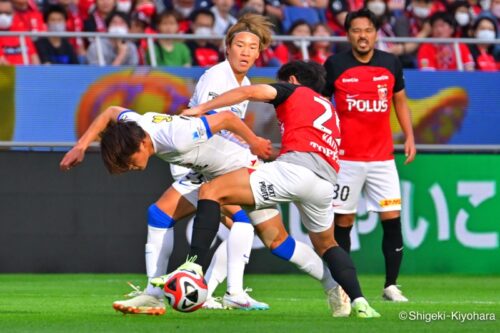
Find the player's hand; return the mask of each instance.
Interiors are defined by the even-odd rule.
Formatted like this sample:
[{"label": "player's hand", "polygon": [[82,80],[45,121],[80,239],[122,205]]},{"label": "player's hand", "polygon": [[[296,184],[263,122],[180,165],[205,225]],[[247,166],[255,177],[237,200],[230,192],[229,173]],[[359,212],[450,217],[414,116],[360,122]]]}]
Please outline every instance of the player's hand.
[{"label": "player's hand", "polygon": [[405,140],[404,148],[406,159],[404,163],[405,165],[410,163],[415,159],[416,153],[416,148],[415,143],[413,138],[409,138]]},{"label": "player's hand", "polygon": [[195,106],[191,108],[183,110],[180,114],[186,116],[192,116],[196,117],[202,115],[202,113],[200,109]]},{"label": "player's hand", "polygon": [[249,143],[251,152],[259,157],[264,159],[268,159],[271,155],[272,151],[272,144],[270,140],[264,138],[258,137],[257,137],[256,141],[252,143]]},{"label": "player's hand", "polygon": [[67,171],[71,168],[77,165],[83,161],[85,154],[85,149],[78,147],[74,146],[71,150],[67,152],[63,158],[60,163],[60,169],[63,171]]}]

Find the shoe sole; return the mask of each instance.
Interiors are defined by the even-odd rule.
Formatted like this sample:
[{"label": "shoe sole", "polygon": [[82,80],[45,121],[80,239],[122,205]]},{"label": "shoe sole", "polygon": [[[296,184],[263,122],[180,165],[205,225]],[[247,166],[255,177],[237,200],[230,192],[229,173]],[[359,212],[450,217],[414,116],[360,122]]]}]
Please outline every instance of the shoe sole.
[{"label": "shoe sole", "polygon": [[141,308],[139,307],[125,306],[121,304],[113,304],[113,308],[117,311],[121,312],[124,314],[140,314],[153,315],[157,315],[157,316],[165,314],[165,309],[163,308],[145,307]]},{"label": "shoe sole", "polygon": [[265,307],[243,307],[233,306],[225,304],[226,305],[222,305],[226,308],[225,309],[231,310],[235,310],[252,311],[263,311],[271,309],[268,306],[267,308]]}]

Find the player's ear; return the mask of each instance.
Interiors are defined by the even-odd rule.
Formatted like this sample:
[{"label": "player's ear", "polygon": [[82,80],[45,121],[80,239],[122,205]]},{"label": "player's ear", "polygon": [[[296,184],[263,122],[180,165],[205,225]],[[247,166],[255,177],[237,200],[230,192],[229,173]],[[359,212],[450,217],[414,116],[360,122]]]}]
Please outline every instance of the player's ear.
[{"label": "player's ear", "polygon": [[291,75],[288,79],[288,83],[294,84],[296,85],[300,85],[300,83],[297,79],[295,75]]}]

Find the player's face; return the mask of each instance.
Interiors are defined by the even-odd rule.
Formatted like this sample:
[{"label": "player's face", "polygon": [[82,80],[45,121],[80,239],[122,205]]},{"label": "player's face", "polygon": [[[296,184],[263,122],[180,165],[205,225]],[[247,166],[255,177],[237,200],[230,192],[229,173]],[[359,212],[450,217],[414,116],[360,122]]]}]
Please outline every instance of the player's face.
[{"label": "player's face", "polygon": [[246,74],[251,67],[252,67],[259,56],[259,49],[260,39],[255,34],[248,32],[238,32],[234,37],[232,41],[227,50],[227,58],[233,70],[236,74]]},{"label": "player's face", "polygon": [[369,53],[374,49],[377,37],[377,32],[375,27],[369,19],[362,17],[354,19],[351,23],[351,26],[348,32],[348,39],[351,44],[354,51],[361,55],[365,55]]},{"label": "player's face", "polygon": [[130,160],[129,166],[129,170],[134,170],[138,171],[143,170],[145,169],[148,163],[149,157],[150,156],[144,142],[143,141],[140,145],[139,150],[135,153],[131,155]]}]

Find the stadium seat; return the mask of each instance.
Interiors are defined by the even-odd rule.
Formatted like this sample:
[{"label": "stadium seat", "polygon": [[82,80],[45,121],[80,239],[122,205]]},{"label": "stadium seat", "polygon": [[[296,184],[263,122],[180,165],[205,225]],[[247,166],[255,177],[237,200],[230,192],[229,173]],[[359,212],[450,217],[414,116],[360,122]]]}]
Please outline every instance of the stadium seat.
[{"label": "stadium seat", "polygon": [[282,23],[283,31],[287,32],[290,28],[294,22],[300,19],[307,21],[310,25],[314,25],[321,22],[324,23],[325,21],[325,14],[324,10],[315,8],[304,7],[290,6],[283,6],[283,15],[284,17]]}]

